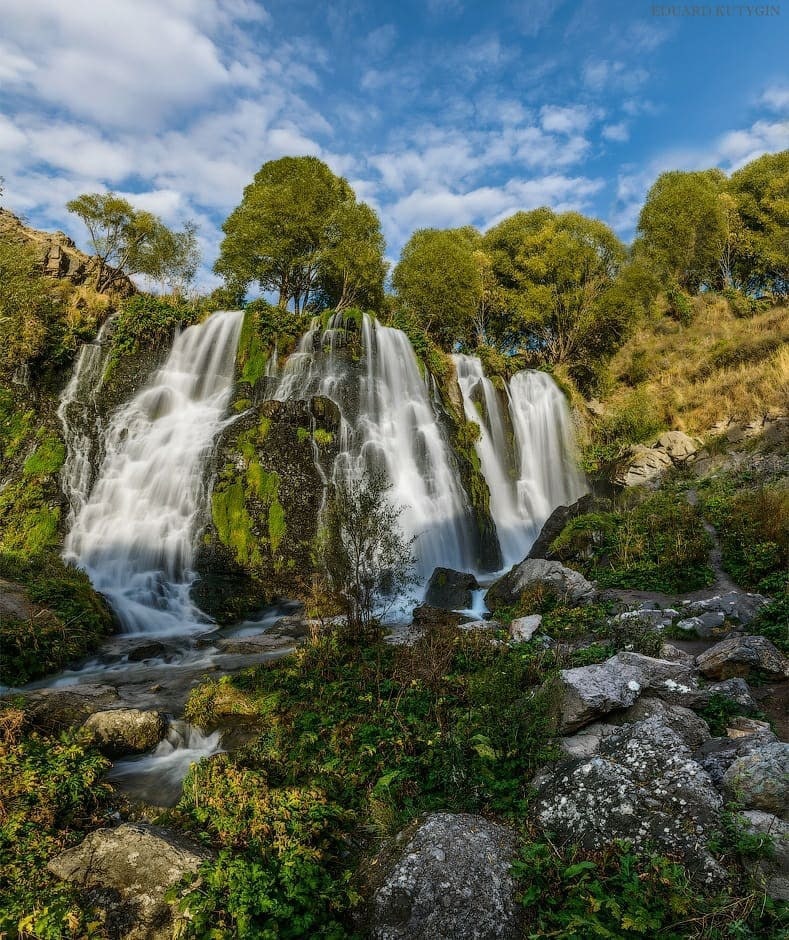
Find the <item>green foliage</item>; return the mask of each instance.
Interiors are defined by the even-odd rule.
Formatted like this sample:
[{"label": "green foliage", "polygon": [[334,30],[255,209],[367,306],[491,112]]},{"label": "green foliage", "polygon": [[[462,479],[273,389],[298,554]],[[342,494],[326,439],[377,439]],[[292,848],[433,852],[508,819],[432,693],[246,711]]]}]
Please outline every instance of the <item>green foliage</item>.
[{"label": "green foliage", "polygon": [[693,321],[694,310],[692,298],[676,284],[670,284],[666,290],[666,298],[668,305],[668,311],[670,315],[680,323],[684,325],[688,325]]},{"label": "green foliage", "polygon": [[785,583],[777,596],[761,609],[749,625],[749,632],[767,637],[774,645],[785,653],[789,655],[789,589]]},{"label": "green foliage", "polygon": [[27,458],[23,466],[23,476],[33,476],[54,474],[60,470],[65,459],[65,447],[59,436],[42,430],[38,435],[38,442],[34,450]]},{"label": "green foliage", "polygon": [[79,733],[70,733],[59,738],[24,733],[22,712],[6,707],[0,713],[0,903],[0,934],[30,936],[50,940],[71,936],[100,936],[101,916],[92,918],[81,907],[77,891],[71,886],[60,882],[47,872],[46,865],[50,858],[79,841],[84,830],[100,824],[100,813],[110,789],[100,780],[110,763],[89,748]]},{"label": "green foliage", "polygon": [[99,292],[110,290],[122,277],[137,274],[145,275],[177,291],[189,284],[195,276],[200,258],[197,246],[195,225],[189,221],[181,232],[172,231],[157,217],[151,213],[135,209],[128,201],[114,193],[86,193],[67,203],[67,209],[81,219],[88,230],[92,249],[99,261],[96,288]]},{"label": "green foliage", "polygon": [[605,465],[621,457],[630,445],[645,442],[652,438],[663,429],[663,423],[655,403],[643,389],[636,388],[625,397],[617,409],[594,422],[591,428],[591,441],[582,448],[582,465],[586,472],[593,474],[600,471]]},{"label": "green foliage", "polygon": [[138,294],[123,303],[115,323],[112,335],[112,347],[106,369],[108,374],[122,358],[133,356],[142,349],[153,349],[171,344],[175,331],[198,322],[198,311],[194,306],[177,298],[167,298],[144,294]]},{"label": "green foliage", "polygon": [[716,692],[711,695],[704,707],[698,710],[698,714],[706,721],[710,729],[711,734],[716,737],[725,737],[727,729],[732,718],[743,715],[761,720],[767,720],[765,714],[758,710],[741,705],[729,696]]},{"label": "green foliage", "polygon": [[243,293],[250,283],[257,282],[262,290],[278,293],[280,306],[284,308],[292,301],[296,314],[314,304],[319,309],[329,306],[342,308],[358,304],[378,307],[382,299],[385,270],[383,259],[384,244],[378,218],[370,207],[357,201],[347,181],[334,175],[325,163],[314,157],[287,157],[264,164],[244,191],[242,200],[223,225],[224,236],[215,270],[225,278],[229,286]]},{"label": "green foliage", "polygon": [[94,591],[86,574],[78,569],[65,565],[54,550],[32,559],[0,554],[0,578],[22,583],[36,613],[28,619],[3,616],[0,620],[0,644],[3,654],[0,664],[0,681],[10,685],[20,685],[58,669],[95,649],[103,639],[113,631],[114,623],[111,613],[102,598]]},{"label": "green foliage", "polygon": [[604,587],[618,587],[681,593],[702,587],[711,582],[712,573],[708,565],[709,539],[697,511],[669,489],[642,496],[635,505],[622,505],[613,512],[584,514],[570,521],[551,546],[551,550],[562,560],[573,564]]},{"label": "green foliage", "polygon": [[593,937],[614,938],[652,935],[671,940],[690,937],[719,938],[756,938],[769,935],[777,936],[786,920],[779,905],[747,892],[742,895],[699,895],[682,865],[662,856],[637,854],[625,842],[594,853],[573,849],[560,853],[551,843],[531,842],[525,845],[512,870],[523,890],[521,901],[526,910],[526,937],[546,936],[576,940]]},{"label": "green foliage", "polygon": [[661,174],[649,192],[639,218],[638,229],[640,237],[639,247],[668,281],[676,283],[681,289],[695,294],[703,284],[712,284],[719,275],[719,263],[726,237],[726,219],[722,197],[725,178],[719,169],[696,172],[671,171]]},{"label": "green foliage", "polygon": [[433,810],[491,812],[520,819],[528,796],[528,782],[537,767],[554,754],[551,742],[559,705],[552,686],[536,688],[545,676],[541,655],[492,644],[488,639],[451,628],[437,628],[411,647],[396,648],[380,641],[367,646],[332,632],[314,639],[289,658],[212,685],[210,695],[194,692],[186,713],[209,725],[217,707],[225,709],[230,688],[262,719],[260,736],[240,751],[194,766],[186,783],[181,806],[222,852],[220,860],[205,867],[199,887],[187,893],[183,901],[194,918],[193,935],[203,936],[210,925],[239,937],[351,936],[348,915],[358,901],[349,879],[364,846],[375,834],[392,833],[421,813]]},{"label": "green foliage", "polygon": [[700,490],[702,510],[718,531],[721,542],[723,566],[737,582],[747,587],[770,592],[781,586],[789,570],[789,488],[784,483],[766,484],[755,481],[749,485],[747,477],[732,475],[722,475],[703,482]]}]

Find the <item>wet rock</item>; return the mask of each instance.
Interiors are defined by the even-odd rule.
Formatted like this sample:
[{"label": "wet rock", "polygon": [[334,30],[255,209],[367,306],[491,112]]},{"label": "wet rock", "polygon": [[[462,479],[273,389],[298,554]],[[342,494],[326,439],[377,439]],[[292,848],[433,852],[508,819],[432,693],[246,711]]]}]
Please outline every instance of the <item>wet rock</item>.
[{"label": "wet rock", "polygon": [[534,782],[537,789],[535,807],[539,823],[563,844],[576,844],[594,850],[622,839],[628,840],[637,848],[653,846],[668,854],[680,856],[691,871],[704,881],[714,883],[722,880],[726,875],[708,852],[707,842],[718,823],[722,801],[709,776],[691,756],[691,751],[676,732],[657,716],[623,726],[616,732],[603,737],[597,755],[567,760],[541,774]]},{"label": "wet rock", "polygon": [[541,584],[565,599],[570,604],[578,605],[592,603],[596,593],[594,586],[578,572],[555,561],[527,558],[494,583],[488,591],[485,598],[487,606],[492,610],[499,606],[507,606],[517,602],[525,589]]},{"label": "wet rock", "polygon": [[744,822],[753,833],[762,834],[770,839],[773,849],[770,857],[758,860],[757,864],[764,878],[766,893],[775,900],[789,901],[789,824],[772,814],[756,810],[750,810],[741,814]]},{"label": "wet rock", "polygon": [[300,639],[307,637],[310,633],[310,625],[303,615],[299,614],[292,614],[278,619],[267,632],[270,636],[277,637],[290,637]]},{"label": "wet rock", "polygon": [[601,501],[597,499],[591,494],[586,494],[574,503],[568,506],[559,506],[553,511],[544,524],[527,557],[531,559],[546,559],[550,560],[554,558],[550,550],[550,546],[561,533],[568,522],[580,515],[594,511]]},{"label": "wet rock", "polygon": [[165,736],[167,728],[167,721],[158,711],[143,711],[133,708],[121,708],[113,710],[94,712],[87,720],[83,726],[90,734],[101,752],[110,757],[140,753],[153,749]]},{"label": "wet rock", "polygon": [[789,816],[789,744],[777,741],[761,744],[733,761],[723,776],[723,787],[732,799],[736,799],[748,808],[761,810],[781,816]]},{"label": "wet rock", "polygon": [[540,628],[542,621],[542,615],[538,614],[523,617],[514,619],[511,623],[509,629],[510,638],[514,641],[519,642],[528,642]]},{"label": "wet rock", "polygon": [[471,940],[512,940],[521,935],[518,929],[519,907],[510,868],[517,851],[518,841],[515,833],[482,817],[463,814],[436,813],[428,816],[412,834],[399,837],[405,843],[386,872],[371,901],[369,935],[376,940],[448,940],[461,937]]},{"label": "wet rock", "polygon": [[430,606],[447,610],[470,609],[473,603],[473,591],[478,589],[479,585],[473,574],[442,567],[437,567],[433,572],[429,581],[425,597],[425,603]]},{"label": "wet rock", "polygon": [[746,677],[752,674],[761,675],[778,680],[789,677],[789,661],[769,640],[762,636],[736,636],[726,639],[707,650],[695,659],[697,667],[708,679],[726,679],[732,677]]},{"label": "wet rock", "polygon": [[616,466],[612,482],[623,487],[646,485],[656,482],[669,469],[673,466],[673,462],[667,453],[661,449],[651,448],[641,445],[632,445],[625,457]]},{"label": "wet rock", "polygon": [[84,684],[63,687],[42,689],[23,693],[24,697],[22,707],[30,724],[35,727],[47,731],[58,731],[83,724],[91,714],[104,710],[120,700],[116,689],[110,685]]},{"label": "wet rock", "polygon": [[668,431],[660,435],[656,443],[655,447],[664,451],[674,463],[683,463],[694,456],[699,449],[699,443],[681,431]]},{"label": "wet rock", "polygon": [[158,827],[142,824],[125,824],[113,829],[100,829],[90,834],[82,843],[50,860],[48,868],[58,878],[73,883],[83,890],[107,892],[109,921],[115,928],[114,933],[130,940],[169,940],[174,934],[174,910],[165,900],[165,894],[170,887],[186,876],[197,873],[199,866],[211,856],[206,850],[181,836]]},{"label": "wet rock", "polygon": [[164,657],[168,652],[168,647],[165,643],[158,641],[149,641],[141,644],[130,649],[128,653],[128,660],[131,662],[140,662],[151,659]]},{"label": "wet rock", "polygon": [[261,655],[288,649],[294,646],[294,639],[288,635],[279,636],[267,632],[243,637],[230,637],[217,641],[216,646],[220,652],[230,655]]}]

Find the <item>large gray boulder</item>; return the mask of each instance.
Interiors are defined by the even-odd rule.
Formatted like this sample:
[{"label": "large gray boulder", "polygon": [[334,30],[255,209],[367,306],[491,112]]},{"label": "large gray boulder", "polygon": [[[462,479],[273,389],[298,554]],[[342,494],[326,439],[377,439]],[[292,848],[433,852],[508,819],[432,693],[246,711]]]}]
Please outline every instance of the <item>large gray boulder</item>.
[{"label": "large gray boulder", "polygon": [[775,900],[789,901],[789,824],[774,815],[757,810],[749,810],[742,814],[743,820],[752,833],[763,835],[770,840],[773,850],[768,858],[759,860],[758,866],[765,880],[766,893]]},{"label": "large gray boulder", "polygon": [[141,753],[152,749],[164,738],[167,728],[167,721],[158,711],[142,711],[131,707],[113,710],[94,712],[87,720],[83,726],[90,734],[101,752],[110,757]]},{"label": "large gray boulder", "polygon": [[745,627],[758,613],[763,606],[768,603],[768,598],[760,594],[733,590],[720,595],[695,601],[683,601],[681,614],[682,618],[693,617],[701,617],[707,614],[721,613],[726,620],[733,621]]},{"label": "large gray boulder", "polygon": [[789,819],[789,743],[775,741],[762,744],[734,760],[723,776],[723,787],[730,797],[737,800],[747,808],[760,810]]},{"label": "large gray boulder", "polygon": [[675,430],[662,433],[658,438],[655,447],[665,452],[673,462],[678,464],[683,463],[694,456],[699,449],[699,443],[683,432]]},{"label": "large gray boulder", "polygon": [[535,808],[538,820],[544,829],[562,844],[578,844],[593,851],[622,839],[631,842],[636,849],[654,847],[667,854],[681,857],[690,870],[705,883],[717,883],[726,875],[707,849],[707,842],[718,825],[722,801],[709,776],[692,757],[690,749],[677,732],[656,716],[624,726],[613,733],[602,736],[596,755],[566,760],[539,775],[534,782],[537,789]]},{"label": "large gray boulder", "polygon": [[755,729],[752,734],[745,736],[733,736],[730,728],[728,736],[720,738],[713,738],[701,744],[694,753],[694,758],[709,774],[716,786],[723,787],[724,777],[729,769],[735,761],[759,749],[765,745],[777,742],[777,738],[768,727]]},{"label": "large gray boulder", "polygon": [[673,465],[671,458],[664,450],[638,444],[631,446],[626,454],[616,467],[612,482],[623,487],[650,485],[658,481]]},{"label": "large gray boulder", "polygon": [[527,557],[531,559],[539,558],[544,559],[552,559],[550,547],[563,530],[567,523],[579,516],[593,511],[601,501],[596,499],[592,494],[588,493],[569,506],[560,506],[555,508],[544,524]]},{"label": "large gray boulder", "polygon": [[522,593],[528,588],[542,584],[572,605],[581,605],[591,603],[595,596],[595,588],[582,574],[555,561],[527,558],[494,583],[488,591],[485,598],[487,606],[492,610],[500,606],[507,606],[517,603]]},{"label": "large gray boulder", "polygon": [[447,610],[458,610],[471,608],[473,601],[472,592],[480,587],[473,574],[442,567],[436,567],[433,572],[429,581],[425,597],[425,604],[430,606]]},{"label": "large gray boulder", "polygon": [[696,666],[703,675],[711,679],[727,679],[733,677],[746,677],[752,674],[759,675],[779,680],[789,677],[789,661],[767,638],[758,635],[729,637],[699,655],[696,660]]},{"label": "large gray boulder", "polygon": [[167,890],[186,876],[195,874],[200,866],[211,855],[205,849],[175,833],[147,824],[125,824],[113,829],[101,829],[92,833],[81,843],[50,860],[47,867],[55,876],[87,890],[96,889],[108,893],[101,896],[114,899],[107,902],[112,933],[130,940],[169,940],[174,934],[173,909],[164,898]]},{"label": "large gray boulder", "polygon": [[519,937],[517,892],[509,869],[517,853],[518,841],[515,833],[482,817],[463,814],[438,813],[430,815],[411,833],[397,838],[404,843],[388,866],[381,883],[373,895],[370,910],[370,936],[377,940],[500,940]]},{"label": "large gray boulder", "polygon": [[693,674],[692,668],[687,663],[658,659],[631,652],[620,652],[605,662],[561,671],[559,680],[563,697],[561,728],[564,733],[576,730],[596,719],[615,711],[631,707],[643,692],[650,690],[672,704],[687,706],[697,704],[704,697]]}]

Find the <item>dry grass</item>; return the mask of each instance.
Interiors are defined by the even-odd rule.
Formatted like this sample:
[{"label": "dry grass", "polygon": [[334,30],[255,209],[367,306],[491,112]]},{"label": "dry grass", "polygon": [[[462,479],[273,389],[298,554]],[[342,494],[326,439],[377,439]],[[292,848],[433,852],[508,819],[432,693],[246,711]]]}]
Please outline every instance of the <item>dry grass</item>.
[{"label": "dry grass", "polygon": [[654,404],[661,422],[667,427],[682,429],[690,433],[703,434],[723,419],[749,420],[789,410],[789,307],[775,308],[747,319],[734,317],[725,299],[700,297],[695,300],[696,314],[692,324],[684,326],[668,318],[640,329],[616,355],[610,367],[615,389],[605,402],[615,410],[626,402],[635,387],[645,393]]}]

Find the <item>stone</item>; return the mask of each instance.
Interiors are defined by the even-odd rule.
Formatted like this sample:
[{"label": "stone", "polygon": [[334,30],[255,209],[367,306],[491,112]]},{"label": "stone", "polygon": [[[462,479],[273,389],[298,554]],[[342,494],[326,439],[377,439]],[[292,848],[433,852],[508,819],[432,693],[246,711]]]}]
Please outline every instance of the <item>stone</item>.
[{"label": "stone", "polygon": [[603,738],[619,730],[617,725],[600,722],[596,722],[586,726],[574,734],[563,737],[559,743],[560,748],[571,757],[590,757],[597,753]]},{"label": "stone", "polygon": [[115,929],[113,933],[128,940],[169,940],[174,934],[174,908],[164,899],[167,890],[186,876],[196,874],[200,865],[211,856],[208,851],[181,836],[161,828],[145,824],[124,824],[114,829],[100,829],[93,832],[80,844],[51,859],[47,867],[59,879],[73,883],[82,889],[109,892],[108,920]]},{"label": "stone", "polygon": [[510,638],[514,641],[519,642],[525,642],[530,641],[540,627],[542,622],[542,615],[535,614],[515,619],[511,622],[509,629]]},{"label": "stone", "polygon": [[734,739],[742,738],[757,734],[763,734],[771,731],[769,723],[745,716],[736,716],[729,720],[726,730],[727,737]]},{"label": "stone", "polygon": [[676,624],[677,627],[690,633],[694,633],[703,639],[710,638],[718,630],[723,627],[725,618],[722,611],[711,610],[701,614],[679,620]]},{"label": "stone", "polygon": [[310,635],[310,627],[309,623],[302,614],[292,614],[280,618],[271,626],[267,632],[270,636],[277,637],[288,637],[296,639],[303,639]]},{"label": "stone", "polygon": [[713,683],[707,686],[706,691],[708,696],[717,695],[723,695],[745,708],[756,708],[756,704],[750,693],[750,688],[745,680],[740,678],[732,678],[717,683]]},{"label": "stone", "polygon": [[473,574],[442,567],[436,567],[433,572],[429,581],[425,597],[425,603],[433,607],[449,610],[462,610],[471,609],[473,602],[473,591],[479,588],[477,580]]},{"label": "stone", "polygon": [[465,940],[513,940],[522,935],[518,928],[519,909],[516,887],[509,869],[517,853],[518,841],[515,833],[482,817],[463,814],[436,813],[428,816],[409,834],[401,834],[397,841],[404,843],[385,867],[380,885],[371,898],[369,936],[375,940],[448,940],[461,937]]},{"label": "stone", "polygon": [[573,605],[581,605],[591,603],[595,596],[595,586],[585,579],[582,574],[555,561],[527,558],[494,583],[484,597],[488,608],[492,610],[499,606],[508,606],[517,602],[525,589],[540,584],[544,585]]},{"label": "stone", "polygon": [[461,623],[458,625],[460,630],[467,632],[484,631],[493,631],[501,629],[501,624],[494,620],[483,620],[474,620]]},{"label": "stone", "polygon": [[768,602],[768,598],[759,594],[743,592],[734,590],[727,593],[696,601],[684,601],[682,605],[683,609],[683,617],[692,616],[701,616],[707,613],[718,613],[723,614],[724,618],[745,627],[758,613],[761,608]]},{"label": "stone", "polygon": [[609,622],[627,623],[632,622],[659,629],[666,625],[670,620],[662,610],[646,608],[641,609],[625,611],[612,617]]},{"label": "stone", "polygon": [[747,755],[764,745],[777,742],[777,738],[768,728],[744,737],[734,738],[729,737],[713,738],[703,743],[694,753],[694,757],[699,763],[710,775],[716,786],[722,787],[725,775],[734,762],[739,758]]},{"label": "stone", "polygon": [[615,469],[612,481],[615,484],[626,487],[651,484],[657,481],[668,470],[674,465],[666,451],[641,445],[632,445],[623,460],[618,463]]},{"label": "stone", "polygon": [[669,431],[661,434],[658,438],[655,447],[662,449],[675,463],[683,463],[694,456],[697,452],[699,448],[698,442],[681,431]]},{"label": "stone", "polygon": [[68,728],[82,725],[92,713],[105,710],[110,706],[119,701],[119,695],[116,689],[110,685],[82,684],[36,690],[24,693],[22,707],[30,724],[39,729],[50,732],[63,730]]},{"label": "stone", "polygon": [[560,506],[555,508],[544,524],[527,557],[531,559],[539,558],[551,560],[555,558],[550,550],[550,546],[561,533],[568,522],[581,515],[593,511],[600,501],[591,494],[586,494],[569,506]]},{"label": "stone", "polygon": [[412,618],[413,625],[417,627],[438,626],[458,626],[470,619],[459,613],[446,610],[442,608],[437,608],[427,604],[423,604],[413,609]]},{"label": "stone", "polygon": [[673,730],[689,748],[696,749],[712,738],[706,722],[692,710],[683,706],[667,704],[658,698],[649,696],[640,698],[632,707],[610,719],[620,725],[656,717]]},{"label": "stone", "polygon": [[754,674],[779,680],[789,677],[789,661],[766,637],[756,635],[730,637],[712,647],[697,657],[696,666],[703,675],[712,679],[725,679],[733,677],[745,677]]},{"label": "stone", "polygon": [[242,637],[230,637],[219,640],[216,645],[220,652],[230,655],[262,655],[292,648],[296,641],[289,635],[273,635],[268,632]]},{"label": "stone", "polygon": [[770,857],[758,860],[757,864],[765,880],[765,890],[772,899],[780,901],[789,901],[789,824],[772,814],[757,810],[750,810],[742,813],[741,817],[751,832],[766,835],[772,844],[772,852]]},{"label": "stone", "polygon": [[722,801],[709,776],[691,756],[691,751],[679,735],[657,715],[622,727],[614,733],[603,736],[597,755],[566,760],[540,774],[534,782],[537,792],[534,805],[539,824],[560,844],[577,844],[592,851],[620,840],[628,840],[636,848],[656,847],[667,854],[681,857],[691,872],[705,883],[720,883],[726,875],[708,851],[707,842],[719,824]]},{"label": "stone", "polygon": [[94,712],[83,725],[84,729],[89,732],[100,751],[109,757],[140,753],[153,749],[165,737],[167,726],[165,718],[158,711],[143,711],[133,708],[121,708],[113,710]]},{"label": "stone", "polygon": [[780,816],[789,816],[789,743],[775,741],[762,744],[735,759],[726,771],[723,778],[723,786],[728,795],[750,809],[758,809]]},{"label": "stone", "polygon": [[659,658],[673,662],[681,662],[691,666],[693,665],[695,658],[692,654],[680,649],[673,645],[664,643],[661,647],[659,653]]}]

